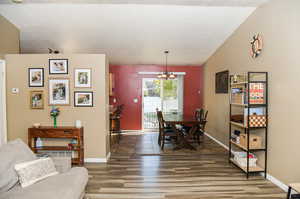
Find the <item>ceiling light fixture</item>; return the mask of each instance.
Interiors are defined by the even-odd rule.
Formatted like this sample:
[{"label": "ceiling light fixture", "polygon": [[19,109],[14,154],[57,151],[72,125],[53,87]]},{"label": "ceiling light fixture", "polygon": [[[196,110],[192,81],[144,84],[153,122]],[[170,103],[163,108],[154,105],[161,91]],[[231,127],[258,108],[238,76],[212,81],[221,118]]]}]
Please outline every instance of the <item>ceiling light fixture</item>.
[{"label": "ceiling light fixture", "polygon": [[165,71],[158,75],[157,77],[161,79],[167,79],[165,80],[169,79],[173,79],[177,77],[173,74],[175,73],[169,72],[168,71],[168,57],[169,51],[164,51],[166,58]]}]

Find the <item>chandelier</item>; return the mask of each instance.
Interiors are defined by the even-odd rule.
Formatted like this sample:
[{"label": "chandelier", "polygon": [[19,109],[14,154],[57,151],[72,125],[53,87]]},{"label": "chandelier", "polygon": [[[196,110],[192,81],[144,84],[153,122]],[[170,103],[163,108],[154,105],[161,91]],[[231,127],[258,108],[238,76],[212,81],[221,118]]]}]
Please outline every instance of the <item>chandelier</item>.
[{"label": "chandelier", "polygon": [[157,77],[161,79],[167,79],[165,80],[169,79],[173,79],[177,77],[173,74],[175,73],[169,72],[168,71],[168,57],[169,51],[164,51],[166,59],[165,69],[164,73],[163,71],[161,75],[160,73]]}]

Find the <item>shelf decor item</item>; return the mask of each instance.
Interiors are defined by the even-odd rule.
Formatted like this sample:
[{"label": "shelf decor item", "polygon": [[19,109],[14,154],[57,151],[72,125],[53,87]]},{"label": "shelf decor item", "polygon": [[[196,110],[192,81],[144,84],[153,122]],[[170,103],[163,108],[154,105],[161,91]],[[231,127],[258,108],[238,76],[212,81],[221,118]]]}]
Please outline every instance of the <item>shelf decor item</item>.
[{"label": "shelf decor item", "polygon": [[257,58],[261,53],[263,46],[263,42],[262,38],[260,34],[256,34],[255,36],[254,34],[252,41],[250,42],[251,44],[251,51],[250,49],[251,57],[253,58]]},{"label": "shelf decor item", "polygon": [[52,105],[69,105],[70,101],[69,96],[70,96],[69,85],[69,79],[49,79],[49,104]]},{"label": "shelf decor item", "polygon": [[50,112],[50,116],[53,118],[54,126],[53,124],[54,128],[57,128],[57,117],[59,116],[60,112],[59,108],[55,108],[53,105],[52,108]]},{"label": "shelf decor item", "polygon": [[44,68],[29,68],[28,71],[28,86],[31,87],[44,87]]},{"label": "shelf decor item", "polygon": [[68,74],[68,59],[49,59],[49,72],[50,76],[52,74]]},{"label": "shelf decor item", "polygon": [[[229,121],[230,119],[229,128],[229,162],[236,166],[246,173],[247,179],[251,173],[252,174],[263,172],[266,179],[267,175],[267,170],[268,124],[268,72],[248,72],[245,78],[237,79],[238,75],[230,75],[230,108],[229,112],[230,114]],[[241,130],[240,136],[236,134],[237,129]],[[254,154],[257,152],[261,152],[259,157]],[[237,150],[243,151],[241,153],[234,152]],[[256,157],[264,159],[259,161],[258,161]],[[238,155],[242,153],[242,157]],[[232,150],[233,146],[235,150]]]},{"label": "shelf decor item", "polygon": [[75,74],[73,75],[75,75],[74,79],[75,83],[75,88],[91,88],[91,69],[85,68],[77,68],[79,69],[75,69]]}]

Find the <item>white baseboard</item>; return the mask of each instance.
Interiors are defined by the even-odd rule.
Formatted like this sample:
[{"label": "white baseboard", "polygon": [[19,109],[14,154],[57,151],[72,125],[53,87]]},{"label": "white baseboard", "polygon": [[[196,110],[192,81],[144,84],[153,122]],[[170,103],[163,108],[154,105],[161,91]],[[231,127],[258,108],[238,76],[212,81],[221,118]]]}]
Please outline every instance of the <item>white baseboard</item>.
[{"label": "white baseboard", "polygon": [[227,146],[212,136],[210,135],[206,132],[204,134],[208,137],[214,141],[227,150],[229,150],[228,146]]},{"label": "white baseboard", "polygon": [[111,152],[109,152],[106,157],[106,161],[108,162],[108,160],[109,160],[111,156]]},{"label": "white baseboard", "polygon": [[106,163],[107,162],[106,158],[86,158],[85,157],[84,162],[89,163]]},{"label": "white baseboard", "polygon": [[[274,184],[286,192],[288,191],[288,186],[276,178],[271,175],[267,173],[267,180],[271,181]],[[211,139],[224,148],[229,151],[229,147],[224,144],[212,136],[210,135],[206,132],[205,131],[205,135]],[[264,173],[261,173],[261,175],[264,175]]]},{"label": "white baseboard", "polygon": [[[276,178],[271,175],[267,173],[267,179],[272,182],[272,183],[276,185],[280,188],[286,192],[288,191],[288,186]],[[264,175],[263,173],[260,174]]]},{"label": "white baseboard", "polygon": [[110,160],[111,153],[109,152],[106,158],[86,158],[85,157],[84,162],[89,163],[104,163],[108,162],[109,158]]}]

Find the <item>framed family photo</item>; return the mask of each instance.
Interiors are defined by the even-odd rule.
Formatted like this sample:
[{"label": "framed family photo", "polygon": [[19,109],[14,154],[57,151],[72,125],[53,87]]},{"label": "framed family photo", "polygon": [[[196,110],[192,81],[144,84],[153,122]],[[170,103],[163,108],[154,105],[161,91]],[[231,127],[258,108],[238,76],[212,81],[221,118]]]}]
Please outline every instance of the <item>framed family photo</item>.
[{"label": "framed family photo", "polygon": [[49,74],[68,74],[68,59],[49,59]]},{"label": "framed family photo", "polygon": [[42,90],[38,91],[30,91],[30,108],[33,109],[44,109],[44,95]]},{"label": "framed family photo", "polygon": [[31,87],[43,87],[44,85],[44,68],[29,68],[28,71],[28,81],[29,79],[28,86]]},{"label": "framed family photo", "polygon": [[74,83],[76,88],[91,88],[91,69],[85,68],[77,68],[79,69],[75,69],[75,74],[74,72],[75,76],[74,78],[75,82]]},{"label": "framed family photo", "polygon": [[74,106],[77,107],[93,107],[93,92],[87,91],[75,91],[74,94]]},{"label": "framed family photo", "polygon": [[69,105],[70,103],[70,94],[69,79],[49,79],[49,105]]}]

